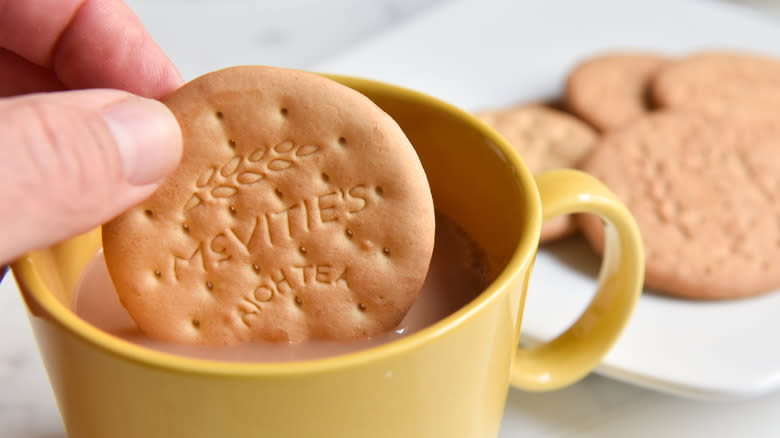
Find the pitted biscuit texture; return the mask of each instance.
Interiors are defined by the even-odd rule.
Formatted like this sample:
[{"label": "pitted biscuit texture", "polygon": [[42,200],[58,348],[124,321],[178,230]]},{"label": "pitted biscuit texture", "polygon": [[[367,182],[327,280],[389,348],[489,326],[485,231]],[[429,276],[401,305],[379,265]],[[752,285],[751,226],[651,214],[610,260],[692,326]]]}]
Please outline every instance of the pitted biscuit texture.
[{"label": "pitted biscuit texture", "polygon": [[435,226],[433,204],[425,173],[411,144],[394,121],[362,94],[316,74],[261,66],[245,66],[217,71],[193,80],[164,100],[181,124],[184,140],[183,162],[152,197],[103,227],[104,256],[120,300],[142,331],[155,338],[172,342],[223,345],[251,341],[298,342],[311,338],[342,340],[374,336],[394,329],[413,304],[426,275],[432,252]]},{"label": "pitted biscuit texture", "polygon": [[[776,125],[763,123],[746,123],[708,118],[702,115],[686,113],[659,112],[636,121],[607,135],[596,147],[581,167],[608,185],[628,207],[636,219],[643,237],[646,253],[646,286],[661,293],[692,299],[731,299],[760,294],[780,287],[780,186],[780,130]],[[601,220],[591,215],[582,215],[582,228],[589,241],[598,251],[602,250],[603,229]]]},{"label": "pitted biscuit texture", "polygon": [[[513,107],[484,111],[476,115],[497,131],[518,151],[531,172],[535,174],[554,169],[576,167],[593,146],[597,138],[596,132],[584,123],[565,113],[539,105],[522,105]],[[542,228],[540,242],[547,242],[560,238],[576,230],[576,224],[571,216],[563,216],[545,222]]]},{"label": "pitted biscuit texture", "polygon": [[658,70],[668,62],[667,58],[658,54],[637,52],[636,53],[608,53],[596,56],[583,61],[572,70],[568,77],[565,88],[565,101],[568,109],[603,132],[613,129],[649,112],[651,106],[647,98],[648,90],[651,79]]},{"label": "pitted biscuit texture", "polygon": [[663,108],[677,109],[723,117],[736,118],[748,121],[766,119],[780,120],[780,59],[750,53],[714,51],[698,53],[665,66],[652,81],[651,90],[654,101]]}]

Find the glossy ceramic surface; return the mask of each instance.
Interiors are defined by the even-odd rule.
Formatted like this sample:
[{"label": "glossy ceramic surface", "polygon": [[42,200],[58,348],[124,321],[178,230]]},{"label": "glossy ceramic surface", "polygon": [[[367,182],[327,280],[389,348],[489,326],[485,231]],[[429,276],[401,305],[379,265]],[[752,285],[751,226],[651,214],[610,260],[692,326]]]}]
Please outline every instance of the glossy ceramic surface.
[{"label": "glossy ceramic surface", "polygon": [[[74,286],[89,257],[99,248],[99,230],[24,257],[12,265],[30,313],[31,322],[68,435],[72,437],[211,437],[215,436],[426,437],[485,437],[497,435],[509,383],[531,390],[551,390],[571,383],[589,372],[615,341],[636,303],[642,279],[640,240],[634,222],[612,195],[592,178],[574,171],[554,172],[540,177],[537,185],[513,150],[498,136],[463,111],[425,95],[371,81],[342,77],[333,77],[369,96],[398,121],[416,148],[427,173],[437,209],[455,220],[486,252],[496,280],[470,304],[428,328],[400,340],[369,350],[320,360],[285,364],[239,364],[190,359],[148,350],[102,333],[76,317],[69,309]],[[608,250],[601,286],[589,308],[565,334],[545,346],[516,351],[523,305],[542,218],[575,210],[599,212],[608,221]]]}]

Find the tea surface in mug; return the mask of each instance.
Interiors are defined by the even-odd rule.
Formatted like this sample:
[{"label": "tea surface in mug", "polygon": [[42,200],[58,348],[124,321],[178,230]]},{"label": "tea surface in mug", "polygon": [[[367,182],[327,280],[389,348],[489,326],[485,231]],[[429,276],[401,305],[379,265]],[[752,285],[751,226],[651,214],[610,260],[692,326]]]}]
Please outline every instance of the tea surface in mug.
[{"label": "tea surface in mug", "polygon": [[444,318],[462,307],[478,295],[492,279],[489,274],[484,253],[470,237],[450,219],[437,213],[435,245],[430,267],[423,286],[413,307],[395,330],[375,338],[348,342],[310,340],[295,344],[285,343],[253,342],[224,347],[175,344],[158,341],[150,338],[140,331],[120,303],[106,268],[102,253],[96,254],[85,270],[76,288],[73,305],[74,312],[87,322],[106,332],[130,342],[163,352],[202,359],[241,362],[280,362],[322,358],[356,351],[385,343],[420,330]]}]

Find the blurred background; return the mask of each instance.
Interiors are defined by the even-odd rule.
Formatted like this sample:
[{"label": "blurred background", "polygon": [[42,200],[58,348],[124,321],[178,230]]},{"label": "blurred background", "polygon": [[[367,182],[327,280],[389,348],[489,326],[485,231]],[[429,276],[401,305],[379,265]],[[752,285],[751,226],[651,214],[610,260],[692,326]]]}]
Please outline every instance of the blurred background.
[{"label": "blurred background", "polygon": [[[449,0],[343,0],[331,1],[303,0],[275,1],[227,0],[217,2],[207,0],[129,0],[125,2],[140,16],[162,49],[175,48],[174,54],[191,55],[178,57],[173,60],[187,80],[201,73],[201,67],[206,65],[215,67],[245,63],[252,59],[257,63],[298,68],[311,67],[391,27],[444,3]],[[215,20],[214,7],[220,10],[218,17],[232,17],[227,21]],[[227,40],[231,40],[231,48],[221,45]]]},{"label": "blurred background", "polygon": [[[160,45],[169,52],[173,51],[174,61],[187,79],[202,73],[200,67],[205,65],[217,67],[242,63],[254,58],[256,63],[303,68],[310,67],[408,20],[415,19],[453,0],[340,0],[323,2],[315,0],[264,1],[254,0],[225,0],[218,2],[207,0],[126,0],[127,4],[140,16]],[[717,2],[730,3],[751,8],[780,20],[780,0],[711,0]],[[231,47],[220,46],[227,38],[231,39]],[[232,17],[226,21],[215,20],[215,17]],[[215,7],[219,8],[220,14],[212,14]],[[638,0],[637,4],[652,3]],[[238,38],[229,38],[234,33]],[[556,27],[552,22],[551,31]]]}]

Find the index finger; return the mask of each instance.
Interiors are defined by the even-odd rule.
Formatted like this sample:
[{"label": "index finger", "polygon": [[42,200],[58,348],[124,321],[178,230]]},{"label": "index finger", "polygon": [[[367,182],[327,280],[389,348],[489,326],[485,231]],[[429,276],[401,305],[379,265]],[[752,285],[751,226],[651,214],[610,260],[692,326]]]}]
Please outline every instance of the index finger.
[{"label": "index finger", "polygon": [[120,0],[0,0],[0,47],[7,49],[38,65],[52,69],[63,84],[70,88],[116,88],[146,97],[161,98],[179,86],[183,80],[172,63],[152,39],[134,13]]}]

